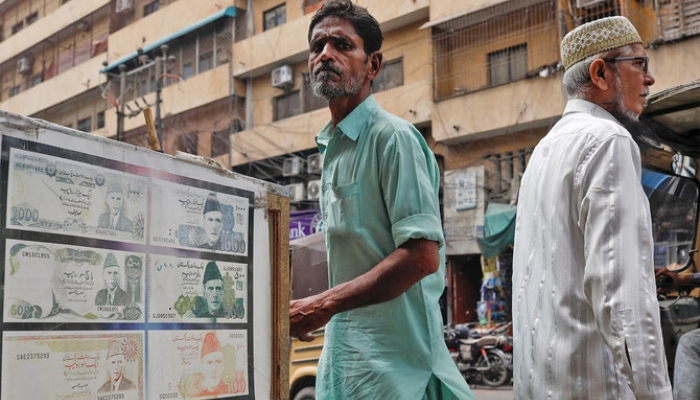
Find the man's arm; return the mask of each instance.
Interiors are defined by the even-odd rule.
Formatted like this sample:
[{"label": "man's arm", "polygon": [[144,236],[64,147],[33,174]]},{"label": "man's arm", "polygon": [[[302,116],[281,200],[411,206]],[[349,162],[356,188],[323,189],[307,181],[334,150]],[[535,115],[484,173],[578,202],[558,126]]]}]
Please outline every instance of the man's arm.
[{"label": "man's arm", "polygon": [[423,239],[412,239],[407,241],[369,271],[350,281],[338,285],[322,293],[290,302],[290,331],[293,336],[298,336],[301,340],[308,341],[313,339],[309,332],[324,326],[335,314],[365,306],[381,303],[393,299],[406,291],[425,277],[437,271],[440,263],[439,259],[438,242]]}]

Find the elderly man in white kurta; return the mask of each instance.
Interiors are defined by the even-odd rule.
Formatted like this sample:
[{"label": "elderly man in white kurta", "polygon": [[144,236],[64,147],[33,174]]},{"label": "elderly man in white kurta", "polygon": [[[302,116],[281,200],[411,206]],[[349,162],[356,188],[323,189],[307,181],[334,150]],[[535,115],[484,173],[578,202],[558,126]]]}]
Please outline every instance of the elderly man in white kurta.
[{"label": "elderly man in white kurta", "polygon": [[625,17],[608,17],[579,26],[563,39],[561,49],[565,70],[564,85],[569,98],[562,118],[536,147],[523,178],[518,203],[514,255],[514,396],[520,400],[574,400],[672,399],[663,344],[653,270],[653,246],[649,205],[641,185],[641,165],[639,148],[623,125],[638,119],[654,79],[648,70],[648,60],[639,35],[632,24]]}]

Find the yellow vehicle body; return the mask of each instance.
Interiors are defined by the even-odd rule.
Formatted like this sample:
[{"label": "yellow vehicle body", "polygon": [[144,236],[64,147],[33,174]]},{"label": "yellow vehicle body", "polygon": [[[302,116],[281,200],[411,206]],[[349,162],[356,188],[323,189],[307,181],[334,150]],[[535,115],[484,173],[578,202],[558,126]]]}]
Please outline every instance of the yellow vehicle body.
[{"label": "yellow vehicle body", "polygon": [[[310,235],[290,242],[291,288],[291,299],[297,299],[316,294],[328,288],[328,277],[325,238],[323,232]],[[313,332],[314,340],[309,342],[303,342],[295,338],[291,338],[289,375],[290,379],[290,400],[314,400],[316,376],[318,363],[324,340],[324,328]]]}]

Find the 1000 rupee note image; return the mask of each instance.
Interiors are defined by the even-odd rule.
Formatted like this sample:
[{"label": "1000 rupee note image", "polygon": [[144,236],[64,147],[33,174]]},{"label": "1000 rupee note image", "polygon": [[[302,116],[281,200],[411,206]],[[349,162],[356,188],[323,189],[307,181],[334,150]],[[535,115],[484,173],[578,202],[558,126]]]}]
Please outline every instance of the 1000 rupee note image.
[{"label": "1000 rupee note image", "polygon": [[8,207],[6,224],[8,228],[70,235],[89,238],[138,243],[145,243],[148,183],[145,178],[70,160],[43,154],[34,153],[12,148],[10,154],[7,201]]},{"label": "1000 rupee note image", "polygon": [[144,336],[142,332],[132,331],[49,332],[7,332],[3,332],[2,382],[0,400],[109,400],[113,399],[136,400],[144,400]]},{"label": "1000 rupee note image", "polygon": [[152,185],[152,204],[159,205],[151,209],[151,224],[150,243],[157,246],[194,248],[203,251],[225,253],[244,256],[248,256],[248,232],[249,226],[248,215],[250,208],[247,198],[222,193],[218,193],[165,181],[153,181],[157,184]]}]

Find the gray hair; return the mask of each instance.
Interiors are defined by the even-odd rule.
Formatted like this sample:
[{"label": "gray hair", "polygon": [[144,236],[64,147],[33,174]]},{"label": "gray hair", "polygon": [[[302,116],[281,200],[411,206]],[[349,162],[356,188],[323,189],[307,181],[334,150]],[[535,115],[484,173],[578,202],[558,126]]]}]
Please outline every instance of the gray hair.
[{"label": "gray hair", "polygon": [[591,79],[589,71],[591,63],[597,59],[603,59],[614,58],[618,56],[632,51],[631,46],[629,45],[618,48],[591,56],[573,65],[564,72],[562,84],[569,99],[586,99],[588,93],[591,88]]}]

